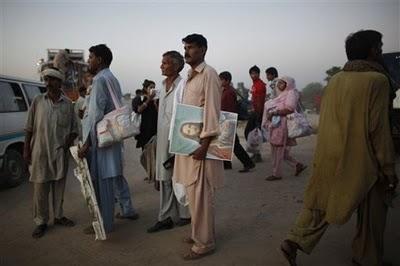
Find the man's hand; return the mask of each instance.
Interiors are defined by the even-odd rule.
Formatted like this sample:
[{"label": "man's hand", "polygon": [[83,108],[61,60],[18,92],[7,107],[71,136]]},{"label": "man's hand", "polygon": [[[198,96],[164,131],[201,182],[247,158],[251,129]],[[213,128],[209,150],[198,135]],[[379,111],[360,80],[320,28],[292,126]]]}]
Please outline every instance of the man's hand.
[{"label": "man's hand", "polygon": [[78,153],[78,157],[82,159],[85,158],[89,150],[89,145],[90,144],[86,143],[81,147],[79,148]]},{"label": "man's hand", "polygon": [[74,133],[72,133],[68,135],[65,145],[65,149],[67,150],[68,148],[72,146],[74,141],[78,135],[79,134]]},{"label": "man's hand", "polygon": [[267,113],[267,117],[268,121],[271,121],[273,116],[272,113],[268,112],[270,113]]},{"label": "man's hand", "polygon": [[208,147],[206,147],[202,145],[203,146],[201,146],[194,151],[194,152],[190,154],[193,158],[193,159],[198,160],[205,160],[207,153]]},{"label": "man's hand", "polygon": [[30,131],[26,131],[25,141],[24,143],[23,158],[28,165],[32,164],[31,163],[31,157],[32,153],[31,148],[32,132]]},{"label": "man's hand", "polygon": [[190,154],[193,158],[193,159],[198,160],[205,160],[206,158],[207,153],[209,146],[210,143],[213,137],[207,137],[200,140],[200,142],[201,146],[194,151],[194,152]]},{"label": "man's hand", "polygon": [[84,114],[85,110],[86,109],[79,109],[78,111],[78,115],[80,119],[83,119]]},{"label": "man's hand", "polygon": [[156,94],[156,92],[154,88],[149,94],[149,99],[152,100],[155,98]]},{"label": "man's hand", "polygon": [[26,146],[24,149],[23,153],[23,157],[26,163],[29,165],[31,164],[31,150],[30,148]]}]

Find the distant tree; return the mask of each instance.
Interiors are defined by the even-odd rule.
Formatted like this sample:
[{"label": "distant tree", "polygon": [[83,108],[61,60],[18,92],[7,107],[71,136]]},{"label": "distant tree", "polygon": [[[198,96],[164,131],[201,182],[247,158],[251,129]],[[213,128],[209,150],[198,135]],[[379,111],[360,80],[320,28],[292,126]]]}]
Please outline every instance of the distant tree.
[{"label": "distant tree", "polygon": [[321,83],[317,82],[313,82],[306,85],[306,86],[301,92],[301,100],[305,108],[313,110],[315,110],[319,113],[320,101],[323,93],[324,87]]},{"label": "distant tree", "polygon": [[329,81],[334,75],[342,70],[341,67],[337,66],[334,66],[332,67],[325,72],[327,76],[325,79],[326,82],[330,82]]}]

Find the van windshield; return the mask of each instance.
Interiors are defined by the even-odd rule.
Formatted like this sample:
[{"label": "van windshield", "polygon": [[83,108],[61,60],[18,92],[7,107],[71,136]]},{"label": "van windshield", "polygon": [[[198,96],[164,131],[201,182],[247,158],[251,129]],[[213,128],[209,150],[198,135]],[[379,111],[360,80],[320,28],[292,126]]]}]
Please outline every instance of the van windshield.
[{"label": "van windshield", "polygon": [[19,112],[26,111],[27,107],[24,99],[22,91],[20,87],[17,83],[12,82],[0,81],[0,111],[1,113],[8,112]]},{"label": "van windshield", "polygon": [[27,96],[29,104],[30,105],[34,98],[36,96],[46,91],[44,87],[30,84],[23,84],[24,90]]}]

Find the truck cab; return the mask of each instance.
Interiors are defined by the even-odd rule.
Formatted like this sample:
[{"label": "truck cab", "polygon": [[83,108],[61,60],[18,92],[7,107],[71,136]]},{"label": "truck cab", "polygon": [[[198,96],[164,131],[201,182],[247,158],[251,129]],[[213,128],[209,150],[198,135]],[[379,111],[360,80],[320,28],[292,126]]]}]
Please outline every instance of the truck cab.
[{"label": "truck cab", "polygon": [[383,57],[386,68],[389,74],[393,91],[392,92],[392,96],[394,97],[392,105],[390,111],[390,115],[392,130],[392,135],[395,148],[397,154],[400,154],[400,52],[394,52],[390,53],[384,53]]}]

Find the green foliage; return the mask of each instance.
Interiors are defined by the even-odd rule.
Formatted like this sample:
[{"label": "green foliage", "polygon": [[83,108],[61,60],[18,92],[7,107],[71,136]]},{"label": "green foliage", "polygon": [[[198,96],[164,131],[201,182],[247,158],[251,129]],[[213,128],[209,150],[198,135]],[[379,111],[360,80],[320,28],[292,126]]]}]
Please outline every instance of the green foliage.
[{"label": "green foliage", "polygon": [[324,87],[321,83],[317,82],[311,82],[313,83],[309,83],[305,88],[304,87],[301,93],[301,99],[303,104],[305,108],[313,110],[315,109],[319,110],[319,104],[317,99],[322,96],[324,88]]},{"label": "green foliage", "polygon": [[[303,104],[303,106],[307,109],[315,110],[319,112],[321,97],[322,99],[323,92],[325,87],[319,82],[313,82],[306,85],[306,86],[301,92],[301,100]],[[334,75],[342,70],[341,67],[337,66],[332,66],[331,68],[325,71],[326,75],[325,81],[328,82]]]},{"label": "green foliage", "polygon": [[332,76],[333,76],[337,73],[341,71],[342,70],[341,67],[335,66],[332,67],[325,72],[327,76],[325,79],[326,83],[327,81],[328,83]]}]

